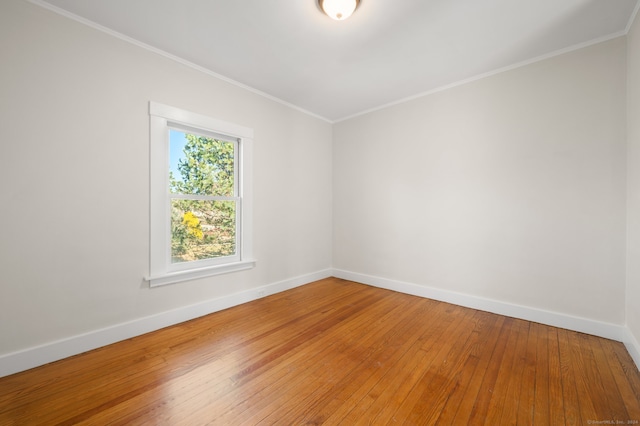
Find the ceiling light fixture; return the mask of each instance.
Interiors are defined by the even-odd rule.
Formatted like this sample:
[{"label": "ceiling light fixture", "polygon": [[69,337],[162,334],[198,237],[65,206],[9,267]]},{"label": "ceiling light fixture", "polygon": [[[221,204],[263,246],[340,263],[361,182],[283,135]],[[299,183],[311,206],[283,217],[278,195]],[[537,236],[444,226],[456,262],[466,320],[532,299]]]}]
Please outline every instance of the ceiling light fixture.
[{"label": "ceiling light fixture", "polygon": [[351,16],[358,6],[361,0],[318,0],[319,5],[322,10],[330,17],[335,20],[344,20]]}]

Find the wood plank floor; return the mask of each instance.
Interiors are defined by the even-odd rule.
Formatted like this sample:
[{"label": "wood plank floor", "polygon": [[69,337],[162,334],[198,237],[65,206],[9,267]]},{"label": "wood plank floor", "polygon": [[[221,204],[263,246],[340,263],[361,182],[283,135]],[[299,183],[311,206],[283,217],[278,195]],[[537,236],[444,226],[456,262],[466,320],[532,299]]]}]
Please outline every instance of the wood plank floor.
[{"label": "wood plank floor", "polygon": [[0,379],[0,425],[204,425],[403,424],[486,425],[638,424],[640,420],[640,374],[622,343],[583,334],[331,278],[11,376]]}]

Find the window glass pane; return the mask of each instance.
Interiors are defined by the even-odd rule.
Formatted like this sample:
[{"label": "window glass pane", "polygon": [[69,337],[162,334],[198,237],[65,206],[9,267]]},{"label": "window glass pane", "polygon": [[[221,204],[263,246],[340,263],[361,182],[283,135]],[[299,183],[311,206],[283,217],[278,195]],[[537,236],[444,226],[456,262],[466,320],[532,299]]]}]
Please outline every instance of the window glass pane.
[{"label": "window glass pane", "polygon": [[170,167],[169,171],[170,193],[206,195],[213,196],[234,196],[234,185],[235,143],[170,129],[170,144],[169,155]]},{"label": "window glass pane", "polygon": [[186,262],[235,255],[236,251],[236,201],[214,201],[171,199],[171,255],[172,263]]}]

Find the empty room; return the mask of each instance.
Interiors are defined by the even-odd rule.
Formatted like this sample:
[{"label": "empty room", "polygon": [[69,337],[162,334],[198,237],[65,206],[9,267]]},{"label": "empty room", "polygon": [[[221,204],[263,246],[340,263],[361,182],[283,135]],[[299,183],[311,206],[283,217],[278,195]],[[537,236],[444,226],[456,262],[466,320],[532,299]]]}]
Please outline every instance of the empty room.
[{"label": "empty room", "polygon": [[191,425],[406,424],[479,425],[640,424],[640,35],[639,0],[108,0],[1,0],[0,15],[0,425]]}]

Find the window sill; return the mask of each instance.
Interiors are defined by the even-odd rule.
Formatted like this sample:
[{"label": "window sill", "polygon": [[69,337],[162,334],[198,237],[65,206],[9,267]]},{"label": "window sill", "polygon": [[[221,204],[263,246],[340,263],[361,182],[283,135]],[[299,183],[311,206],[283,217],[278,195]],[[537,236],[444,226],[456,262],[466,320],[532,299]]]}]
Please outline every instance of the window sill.
[{"label": "window sill", "polygon": [[228,273],[255,268],[256,260],[247,260],[243,261],[222,265],[184,271],[167,273],[162,275],[147,277],[145,277],[145,281],[149,282],[149,287],[156,287],[191,280]]}]

